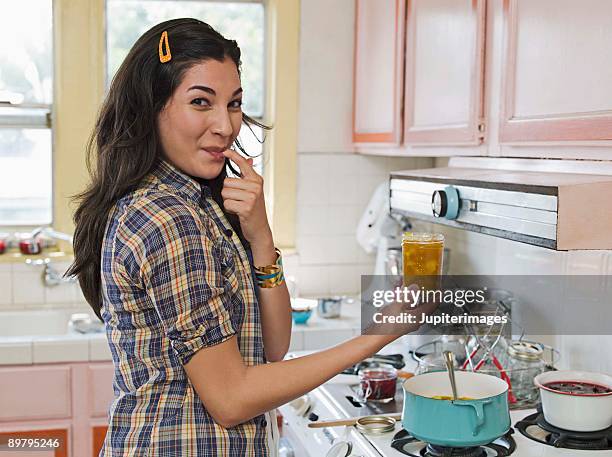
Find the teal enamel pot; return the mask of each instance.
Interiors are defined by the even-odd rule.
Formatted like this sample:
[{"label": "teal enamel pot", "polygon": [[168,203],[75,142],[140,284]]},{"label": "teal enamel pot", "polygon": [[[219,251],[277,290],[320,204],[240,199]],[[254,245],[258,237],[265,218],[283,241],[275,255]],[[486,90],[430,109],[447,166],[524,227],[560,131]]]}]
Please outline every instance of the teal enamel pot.
[{"label": "teal enamel pot", "polygon": [[485,374],[462,371],[455,371],[458,396],[467,398],[456,401],[432,398],[436,396],[453,397],[447,371],[436,371],[414,376],[403,383],[404,399],[402,418],[403,427],[417,439],[439,446],[467,447],[487,444],[504,435],[510,429],[510,418],[508,404],[508,384],[499,378]]}]

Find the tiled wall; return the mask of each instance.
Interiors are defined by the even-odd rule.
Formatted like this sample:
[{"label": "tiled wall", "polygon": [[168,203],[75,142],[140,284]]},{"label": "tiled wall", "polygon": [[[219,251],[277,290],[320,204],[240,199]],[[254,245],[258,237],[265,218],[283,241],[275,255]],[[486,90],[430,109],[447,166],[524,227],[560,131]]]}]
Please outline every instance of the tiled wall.
[{"label": "tiled wall", "polygon": [[[79,286],[74,282],[67,282],[51,287],[45,287],[43,280],[44,265],[30,265],[23,263],[1,263],[0,268],[0,310],[38,309],[45,308],[88,308]],[[63,274],[67,269],[70,263],[65,261],[57,262],[52,261],[51,265],[58,273]]]},{"label": "tiled wall", "polygon": [[[471,232],[437,226],[435,230],[444,231],[448,246],[451,248],[450,273],[455,274],[530,275],[612,275],[612,251],[593,250],[569,251],[556,251]],[[599,371],[612,374],[612,323],[610,323],[610,335],[587,335],[539,336],[538,340],[553,345],[561,352],[560,368]],[[546,316],[547,310],[541,309],[540,313]],[[550,319],[556,318],[551,312]]]},{"label": "tiled wall", "polygon": [[430,167],[432,163],[431,159],[371,157],[348,153],[329,154],[325,153],[300,153],[298,160],[297,205],[297,254],[287,262],[287,274],[296,277],[300,294],[305,296],[337,294],[354,294],[359,291],[361,274],[372,274],[374,266],[374,255],[369,255],[358,245],[355,234],[357,224],[368,203],[375,188],[387,179],[390,170]]}]

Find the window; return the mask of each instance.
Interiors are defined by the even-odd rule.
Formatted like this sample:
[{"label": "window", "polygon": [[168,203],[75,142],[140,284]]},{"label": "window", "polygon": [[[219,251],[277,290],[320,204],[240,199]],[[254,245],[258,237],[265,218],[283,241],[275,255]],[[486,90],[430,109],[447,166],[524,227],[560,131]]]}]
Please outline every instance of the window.
[{"label": "window", "polygon": [[22,0],[10,2],[10,6],[2,4],[2,25],[0,29],[0,77],[0,226],[29,226],[50,224],[52,220],[52,150],[51,111],[53,82],[52,21],[52,0]]},{"label": "window", "polygon": [[[237,41],[241,49],[243,100],[243,112],[257,119],[262,119],[264,112],[264,70],[265,66],[264,55],[264,5],[260,2],[239,1],[149,0],[107,0],[107,80],[108,84],[133,44],[144,32],[157,23],[174,18],[193,17],[208,23],[226,37]],[[255,166],[261,174],[262,168],[262,146],[257,138],[261,139],[263,134],[260,128],[253,127],[254,134],[243,124],[239,138],[249,154],[260,156],[255,159]]]}]

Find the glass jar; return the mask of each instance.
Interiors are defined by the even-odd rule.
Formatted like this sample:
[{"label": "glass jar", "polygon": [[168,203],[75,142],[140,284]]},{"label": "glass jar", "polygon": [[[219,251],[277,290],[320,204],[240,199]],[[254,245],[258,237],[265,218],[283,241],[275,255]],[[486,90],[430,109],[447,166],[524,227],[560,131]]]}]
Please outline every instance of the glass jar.
[{"label": "glass jar", "polygon": [[392,365],[386,364],[379,364],[359,370],[358,374],[360,382],[360,389],[359,396],[361,401],[371,401],[385,403],[392,401],[394,399],[396,391],[397,371]]},{"label": "glass jar", "polygon": [[444,237],[442,234],[421,232],[404,232],[402,240],[402,257],[404,285],[416,284],[427,289],[433,289],[439,287],[438,277],[443,273]]}]

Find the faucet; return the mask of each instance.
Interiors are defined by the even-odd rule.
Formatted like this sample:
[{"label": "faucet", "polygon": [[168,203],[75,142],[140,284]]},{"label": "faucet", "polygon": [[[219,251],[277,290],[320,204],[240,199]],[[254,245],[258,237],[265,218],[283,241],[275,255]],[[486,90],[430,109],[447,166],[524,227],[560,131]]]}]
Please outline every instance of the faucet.
[{"label": "faucet", "polygon": [[34,229],[31,234],[31,238],[35,238],[40,235],[45,235],[51,238],[64,241],[68,241],[72,246],[73,242],[73,238],[71,235],[61,232],[57,231],[50,227],[39,227]]},{"label": "faucet", "polygon": [[[75,277],[64,278],[51,264],[51,260],[48,256],[43,259],[33,259],[29,258],[25,260],[26,264],[35,266],[38,265],[44,265],[42,279],[45,286],[52,287],[65,283],[75,283],[78,279]],[[73,238],[71,235],[57,231],[50,227],[38,227],[31,232],[31,239],[34,239],[40,235],[48,236],[49,238],[66,241],[73,245]]]},{"label": "faucet", "polygon": [[77,282],[77,277],[70,277],[64,278],[51,264],[51,259],[47,257],[43,259],[33,259],[29,258],[25,260],[25,263],[29,265],[36,266],[44,265],[42,276],[42,280],[45,286],[49,287],[53,287],[59,285],[63,283],[73,283]]}]

